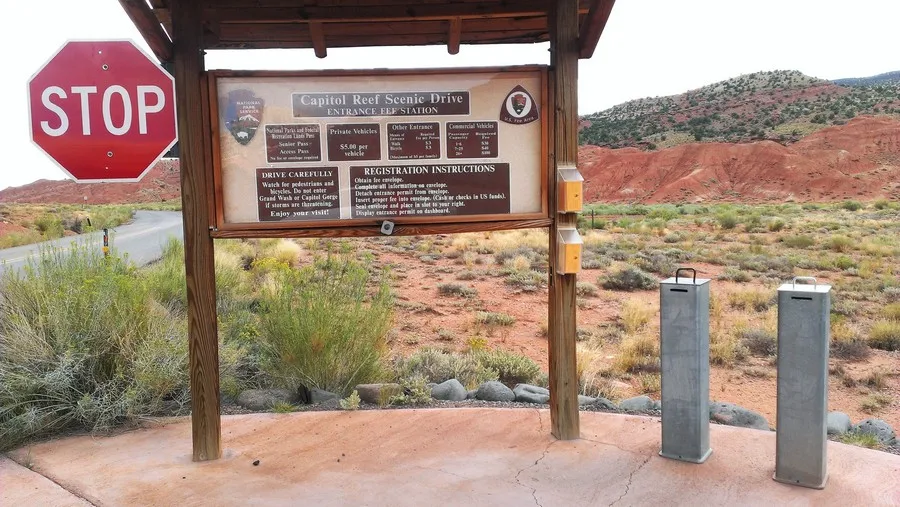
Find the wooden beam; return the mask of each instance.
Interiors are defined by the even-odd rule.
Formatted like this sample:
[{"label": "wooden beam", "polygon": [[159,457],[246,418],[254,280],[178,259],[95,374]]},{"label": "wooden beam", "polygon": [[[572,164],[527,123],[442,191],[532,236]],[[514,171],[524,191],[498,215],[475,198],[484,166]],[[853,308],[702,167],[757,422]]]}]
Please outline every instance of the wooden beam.
[{"label": "wooden beam", "polygon": [[454,55],[458,54],[460,49],[460,43],[462,23],[462,19],[458,17],[451,19],[449,23],[448,38],[447,48],[449,54]]},{"label": "wooden beam", "polygon": [[173,54],[173,46],[167,34],[145,0],[119,0],[120,4],[160,62],[167,62],[171,61]]},{"label": "wooden beam", "polygon": [[327,47],[326,45],[323,27],[321,22],[309,22],[309,30],[311,39],[316,57],[321,59],[327,57]]},{"label": "wooden beam", "polygon": [[212,220],[209,204],[212,188],[212,168],[209,153],[209,117],[203,115],[203,105],[205,76],[201,37],[203,32],[199,3],[192,0],[171,0],[174,48],[174,63],[179,136],[187,294],[188,335],[192,414],[193,457],[195,461],[215,460],[221,456],[221,441],[217,317],[213,239],[210,234]]},{"label": "wooden beam", "polygon": [[[546,228],[550,226],[550,219],[535,219],[533,220],[435,224],[422,225],[418,224],[397,224],[393,231],[392,236],[414,236],[448,234],[452,234],[520,229]],[[236,230],[219,229],[211,234],[216,238],[285,238],[328,237],[332,238],[353,237],[384,237],[378,226],[361,226],[357,227],[333,227],[327,228]]]},{"label": "wooden beam", "polygon": [[[436,4],[383,5],[379,6],[361,5],[273,7],[260,6],[251,4],[239,6],[235,5],[208,7],[204,9],[203,21],[216,20],[223,23],[264,23],[269,24],[316,21],[327,22],[374,22],[430,20],[445,20],[457,17],[464,19],[498,19],[547,15],[548,3],[544,0],[517,0],[503,3],[471,2]],[[155,12],[160,21],[164,22],[170,17],[166,9],[156,9]],[[589,8],[579,8],[579,13],[588,14]]]},{"label": "wooden beam", "polygon": [[553,139],[551,147],[553,158],[549,178],[549,203],[552,222],[550,229],[550,270],[548,334],[549,344],[549,372],[551,432],[559,440],[571,440],[580,438],[578,394],[579,381],[577,373],[576,346],[576,275],[558,273],[558,229],[576,227],[577,213],[558,213],[557,172],[559,166],[577,163],[578,141],[577,86],[578,72],[578,0],[554,0],[555,7],[551,12],[550,22],[551,62],[551,82]]},{"label": "wooden beam", "polygon": [[591,58],[594,52],[614,6],[615,0],[595,0],[581,26],[579,37],[579,41],[580,47],[579,51],[581,59],[587,59]]}]

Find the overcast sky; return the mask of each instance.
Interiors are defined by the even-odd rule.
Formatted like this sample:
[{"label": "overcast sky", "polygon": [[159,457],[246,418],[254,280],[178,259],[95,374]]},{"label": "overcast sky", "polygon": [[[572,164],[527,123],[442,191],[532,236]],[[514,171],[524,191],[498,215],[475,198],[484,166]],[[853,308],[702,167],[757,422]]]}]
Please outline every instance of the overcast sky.
[{"label": "overcast sky", "polygon": [[[750,2],[720,0],[618,0],[593,59],[580,63],[579,113],[594,112],[631,99],[675,94],[734,76],[762,70],[795,69],[812,76],[829,79],[866,76],[900,69],[900,54],[897,43],[897,21],[900,17],[900,2],[891,0],[757,0]],[[130,38],[146,47],[116,0],[29,0],[7,10],[4,30],[0,32],[0,46],[5,50],[0,79],[0,94],[11,108],[0,126],[5,162],[0,169],[0,188],[21,185],[41,178],[60,179],[65,176],[29,139],[26,86],[28,79],[68,39]],[[311,50],[232,51],[211,52],[207,57],[207,68],[278,69],[471,66],[548,63],[547,44],[541,45],[489,47],[463,46],[458,56],[447,55],[445,47],[329,50],[326,60],[316,59]]]}]

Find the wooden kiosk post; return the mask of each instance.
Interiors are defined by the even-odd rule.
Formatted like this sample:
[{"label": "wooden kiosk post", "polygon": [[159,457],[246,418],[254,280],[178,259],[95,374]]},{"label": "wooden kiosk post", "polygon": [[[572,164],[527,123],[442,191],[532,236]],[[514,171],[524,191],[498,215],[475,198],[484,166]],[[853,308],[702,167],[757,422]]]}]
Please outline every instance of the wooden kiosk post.
[{"label": "wooden kiosk post", "polygon": [[[194,461],[214,460],[221,456],[218,346],[213,239],[218,238],[313,237],[364,237],[384,234],[403,235],[443,234],[548,227],[550,236],[549,311],[550,407],[553,436],[566,440],[579,438],[575,283],[580,264],[580,237],[575,229],[581,205],[581,178],[577,170],[577,59],[591,57],[615,0],[510,0],[405,2],[380,0],[118,0],[158,58],[173,69],[176,85],[184,222]],[[461,44],[537,43],[550,40],[551,66],[391,71],[273,72],[205,71],[203,54],[207,49],[311,48],[322,59],[330,47],[446,45],[449,54],[458,54]],[[452,190],[454,205],[428,205],[428,209],[384,212],[368,206],[362,181],[370,176],[380,185],[391,185],[384,171],[405,188],[424,188],[434,180]],[[426,107],[414,112],[390,107],[375,113],[320,110],[321,97],[351,92],[381,106],[390,94]],[[306,188],[325,204],[311,210],[284,201],[269,188]],[[304,148],[281,148],[280,135],[294,138]],[[405,136],[403,124],[431,133]],[[345,135],[368,136],[364,141],[337,139]],[[283,203],[270,209],[266,201]]]}]

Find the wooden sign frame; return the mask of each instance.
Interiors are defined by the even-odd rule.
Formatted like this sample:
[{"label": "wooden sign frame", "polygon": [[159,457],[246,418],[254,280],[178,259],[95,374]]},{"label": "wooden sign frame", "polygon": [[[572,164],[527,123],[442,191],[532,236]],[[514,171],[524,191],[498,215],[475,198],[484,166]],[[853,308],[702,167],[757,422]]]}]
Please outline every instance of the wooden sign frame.
[{"label": "wooden sign frame", "polygon": [[[546,65],[529,65],[525,66],[410,69],[394,70],[258,71],[213,70],[207,72],[206,95],[210,140],[213,190],[210,205],[212,213],[211,236],[219,238],[376,236],[381,234],[380,227],[385,220],[397,224],[392,235],[415,235],[486,231],[544,227],[551,226],[551,216],[549,192],[551,184],[549,176],[551,161],[550,146],[553,141],[551,121],[553,106],[549,83],[550,71]],[[225,218],[225,205],[220,141],[223,127],[220,118],[218,82],[222,78],[294,78],[308,80],[312,78],[363,77],[430,76],[444,74],[464,75],[471,74],[497,75],[523,72],[537,74],[540,80],[540,115],[537,121],[540,126],[540,212],[466,215],[354,218],[301,221],[228,223]],[[416,162],[423,164],[440,163],[441,159],[398,162],[386,160],[386,156],[380,161],[371,164],[400,165]],[[411,121],[426,121],[413,116]],[[397,117],[397,122],[403,122],[405,117]],[[446,121],[442,116],[432,121]],[[383,115],[372,119],[384,119]],[[339,121],[345,118],[335,117]]]}]

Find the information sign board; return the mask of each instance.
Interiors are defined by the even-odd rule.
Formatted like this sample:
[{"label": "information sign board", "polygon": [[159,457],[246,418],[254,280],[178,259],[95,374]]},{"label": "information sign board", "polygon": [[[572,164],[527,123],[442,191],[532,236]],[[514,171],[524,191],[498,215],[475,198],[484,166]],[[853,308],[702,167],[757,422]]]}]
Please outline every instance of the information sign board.
[{"label": "information sign board", "polygon": [[472,222],[547,219],[547,68],[535,66],[504,69],[449,69],[420,71],[318,72],[299,73],[214,71],[210,73],[215,175],[217,227],[224,230],[325,227],[379,223],[385,219],[399,223]]}]

